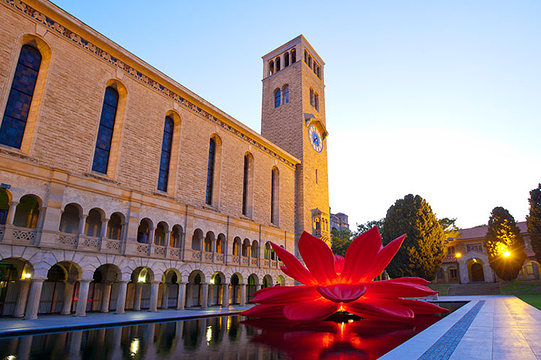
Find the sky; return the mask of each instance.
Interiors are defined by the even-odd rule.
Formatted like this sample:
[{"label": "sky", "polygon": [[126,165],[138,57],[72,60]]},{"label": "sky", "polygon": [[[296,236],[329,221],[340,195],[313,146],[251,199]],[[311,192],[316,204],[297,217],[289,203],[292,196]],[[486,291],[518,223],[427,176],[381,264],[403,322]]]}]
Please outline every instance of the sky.
[{"label": "sky", "polygon": [[383,218],[391,205],[408,194],[420,195],[427,200],[438,218],[456,218],[458,227],[466,228],[487,223],[492,209],[502,205],[519,221],[524,221],[529,211],[529,192],[541,183],[541,2],[536,0],[506,1],[412,1],[280,1],[145,1],[141,0],[91,1],[53,0],[55,4],[211,103],[256,131],[260,133],[262,56],[302,33],[324,61],[330,205],[333,212],[347,213],[352,231],[359,224]]}]

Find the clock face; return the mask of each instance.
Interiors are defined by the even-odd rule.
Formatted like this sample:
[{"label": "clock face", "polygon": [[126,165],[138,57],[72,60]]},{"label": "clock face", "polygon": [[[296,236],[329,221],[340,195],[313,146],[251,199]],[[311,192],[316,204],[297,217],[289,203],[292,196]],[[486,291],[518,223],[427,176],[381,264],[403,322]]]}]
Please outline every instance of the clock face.
[{"label": "clock face", "polygon": [[319,152],[318,153],[322,151],[323,147],[323,142],[322,137],[319,131],[315,126],[314,124],[311,124],[308,129],[308,132],[311,144],[315,151]]}]

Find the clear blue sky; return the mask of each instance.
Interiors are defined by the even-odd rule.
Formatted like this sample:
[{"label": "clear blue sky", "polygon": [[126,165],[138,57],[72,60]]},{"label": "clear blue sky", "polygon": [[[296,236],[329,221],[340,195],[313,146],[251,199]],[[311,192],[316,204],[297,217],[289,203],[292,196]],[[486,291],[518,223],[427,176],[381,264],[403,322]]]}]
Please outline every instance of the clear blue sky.
[{"label": "clear blue sky", "polygon": [[524,221],[529,209],[528,194],[541,180],[541,1],[536,1],[230,1],[85,1],[53,0],[54,3],[256,131],[260,131],[262,61],[261,56],[300,34],[304,35],[326,63],[325,72],[329,162],[330,202],[333,212],[348,213],[352,225],[384,217],[388,208],[398,199],[409,193],[418,194],[428,200],[437,216],[457,218],[458,225],[463,228],[487,223],[492,208],[503,205],[519,221]]}]

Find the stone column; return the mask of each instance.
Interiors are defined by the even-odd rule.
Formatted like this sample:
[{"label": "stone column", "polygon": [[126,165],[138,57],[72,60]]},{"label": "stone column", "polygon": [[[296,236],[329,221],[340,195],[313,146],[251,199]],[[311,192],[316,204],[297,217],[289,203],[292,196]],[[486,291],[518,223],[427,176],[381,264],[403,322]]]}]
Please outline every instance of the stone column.
[{"label": "stone column", "polygon": [[150,306],[149,311],[153,312],[157,312],[158,294],[159,286],[160,282],[158,281],[153,281],[151,284],[150,302]]},{"label": "stone column", "polygon": [[79,221],[79,225],[78,232],[79,235],[84,234],[84,230],[86,222],[86,217],[87,219],[88,214],[82,214],[80,217]]},{"label": "stone column", "polygon": [[120,286],[119,286],[117,302],[115,313],[118,314],[124,314],[125,312],[125,305],[126,301],[127,287],[128,281],[120,281]]},{"label": "stone column", "polygon": [[20,359],[30,359],[32,340],[33,342],[33,336],[23,336],[19,338],[19,340],[17,358]]},{"label": "stone column", "polygon": [[27,320],[33,320],[37,319],[37,314],[38,312],[41,295],[42,286],[45,279],[41,279],[35,278],[37,279],[32,279],[28,296],[28,300],[26,309],[25,318]]},{"label": "stone column", "polygon": [[136,282],[135,284],[134,301],[134,305],[133,310],[136,311],[140,311],[141,309],[140,305],[141,305],[142,285],[142,283]]},{"label": "stone column", "polygon": [[163,282],[162,289],[162,301],[161,308],[163,309],[167,309],[168,307],[168,302],[169,290],[170,290],[167,282]]},{"label": "stone column", "polygon": [[23,280],[19,280],[19,290],[13,314],[13,317],[20,318],[24,317],[24,311],[27,303],[29,290],[31,281],[27,279]]},{"label": "stone column", "polygon": [[223,292],[222,307],[229,307],[229,288],[230,284],[226,283],[224,285]]},{"label": "stone column", "polygon": [[65,284],[63,300],[63,308],[62,306],[61,314],[66,315],[71,314],[71,310],[73,297],[73,291],[74,283],[71,281],[66,281]]},{"label": "stone column", "polygon": [[91,280],[80,280],[80,284],[76,312],[76,316],[82,317],[86,316],[86,309],[88,297],[89,287]]},{"label": "stone column", "polygon": [[246,285],[244,284],[240,284],[241,296],[240,300],[240,304],[241,306],[245,306],[246,304]]},{"label": "stone column", "polygon": [[16,208],[19,203],[18,201],[11,201],[9,204],[8,216],[7,217],[5,226],[6,225],[13,225],[14,217],[15,216]]},{"label": "stone column", "polygon": [[103,292],[101,302],[101,307],[100,312],[105,313],[109,312],[109,307],[110,299],[112,284],[111,282],[107,282],[103,283]]},{"label": "stone column", "polygon": [[185,308],[185,297],[186,287],[186,283],[182,282],[179,282],[179,288],[177,302],[177,310],[184,310]]},{"label": "stone column", "polygon": [[107,231],[107,226],[110,219],[106,218],[105,218],[102,223],[101,226],[99,237],[102,238],[106,237]]},{"label": "stone column", "polygon": [[201,306],[203,309],[208,307],[208,296],[209,284],[207,283],[203,283],[201,284],[202,288],[202,293]]}]

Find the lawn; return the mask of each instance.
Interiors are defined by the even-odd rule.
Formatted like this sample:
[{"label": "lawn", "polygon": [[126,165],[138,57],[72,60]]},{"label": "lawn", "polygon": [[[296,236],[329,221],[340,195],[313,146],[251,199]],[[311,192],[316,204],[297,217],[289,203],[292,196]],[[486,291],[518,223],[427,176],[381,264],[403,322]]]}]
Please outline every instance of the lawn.
[{"label": "lawn", "polygon": [[500,285],[500,290],[501,294],[508,295],[514,295],[529,304],[541,310],[541,281],[512,281],[508,282],[502,282]]}]

